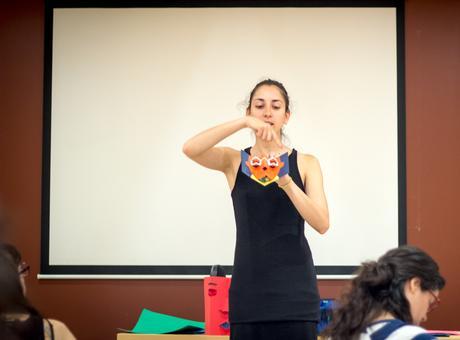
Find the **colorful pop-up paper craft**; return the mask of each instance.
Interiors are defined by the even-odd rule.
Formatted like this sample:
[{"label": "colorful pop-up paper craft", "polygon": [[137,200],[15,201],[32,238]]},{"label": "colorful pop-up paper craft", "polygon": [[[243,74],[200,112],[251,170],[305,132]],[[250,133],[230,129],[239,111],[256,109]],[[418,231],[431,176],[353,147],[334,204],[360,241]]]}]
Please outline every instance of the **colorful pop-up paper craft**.
[{"label": "colorful pop-up paper craft", "polygon": [[242,162],[241,163],[242,172],[261,185],[266,186],[277,181],[281,177],[289,173],[289,155],[286,153],[278,157],[271,156],[271,157],[250,156],[246,151],[242,150],[241,155]]}]

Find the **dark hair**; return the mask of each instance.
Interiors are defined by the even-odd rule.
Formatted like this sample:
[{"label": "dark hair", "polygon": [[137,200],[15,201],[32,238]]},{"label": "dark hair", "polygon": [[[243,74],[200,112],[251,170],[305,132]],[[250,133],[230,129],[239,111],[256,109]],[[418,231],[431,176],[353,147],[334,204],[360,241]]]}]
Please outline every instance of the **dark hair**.
[{"label": "dark hair", "polygon": [[412,319],[409,303],[404,292],[405,283],[414,278],[419,278],[422,291],[443,289],[445,282],[444,278],[440,275],[438,265],[430,256],[420,249],[412,246],[402,246],[389,251],[379,258],[377,262],[373,261],[363,263],[352,282],[349,291],[344,294],[340,300],[337,308],[334,312],[331,324],[322,334],[335,340],[348,339],[357,339],[362,331],[383,312],[391,313],[395,317],[403,321],[411,323]]},{"label": "dark hair", "polygon": [[[14,246],[5,244],[1,244],[0,249],[0,316],[6,315],[4,314],[21,313],[35,315],[40,315],[36,309],[32,307],[24,295],[20,281],[17,264],[15,258],[11,256],[10,250],[13,249],[19,254]],[[3,319],[0,317],[0,323],[3,325]]]},{"label": "dark hair", "polygon": [[23,293],[18,274],[17,267],[8,255],[2,252],[0,255],[0,339],[11,339],[18,340],[22,338],[17,335],[15,330],[11,326],[11,322],[8,321],[8,316],[16,314],[20,314],[39,315],[37,311],[29,304]]},{"label": "dark hair", "polygon": [[276,86],[279,90],[286,104],[286,112],[290,112],[289,105],[289,97],[287,92],[283,84],[282,83],[275,80],[270,79],[266,79],[256,84],[250,94],[249,101],[247,108],[247,110],[250,110],[251,103],[254,95],[257,90],[258,89],[263,86]]},{"label": "dark hair", "polygon": [[13,313],[21,313],[38,315],[38,313],[30,304],[24,295],[20,281],[17,267],[5,253],[0,253],[0,315],[2,315]]},{"label": "dark hair", "polygon": [[18,249],[14,246],[10,244],[6,243],[0,243],[0,253],[3,254],[11,259],[16,266],[20,265],[22,261],[22,257]]}]

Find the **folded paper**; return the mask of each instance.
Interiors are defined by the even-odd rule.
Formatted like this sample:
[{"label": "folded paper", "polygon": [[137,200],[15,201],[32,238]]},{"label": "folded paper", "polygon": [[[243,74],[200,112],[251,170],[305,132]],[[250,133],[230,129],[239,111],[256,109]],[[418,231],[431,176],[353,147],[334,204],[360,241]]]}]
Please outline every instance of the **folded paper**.
[{"label": "folded paper", "polygon": [[159,334],[174,333],[176,334],[183,333],[181,334],[204,333],[205,323],[181,318],[155,312],[151,311],[147,309],[143,309],[136,324],[133,329],[129,332],[141,334]]},{"label": "folded paper", "polygon": [[287,152],[278,157],[273,156],[267,157],[262,157],[249,155],[245,150],[241,150],[241,169],[243,173],[261,185],[266,186],[277,181],[281,177],[289,173],[289,156]]}]

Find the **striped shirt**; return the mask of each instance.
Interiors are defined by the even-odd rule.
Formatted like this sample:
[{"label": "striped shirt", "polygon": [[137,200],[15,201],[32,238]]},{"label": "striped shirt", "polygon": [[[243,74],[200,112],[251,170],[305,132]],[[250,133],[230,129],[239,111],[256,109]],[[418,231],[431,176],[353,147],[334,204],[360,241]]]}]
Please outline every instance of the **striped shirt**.
[{"label": "striped shirt", "polygon": [[373,323],[366,328],[365,332],[362,333],[359,339],[362,340],[429,340],[437,339],[426,332],[423,328],[410,324],[409,324],[397,319],[391,320],[384,320]]}]

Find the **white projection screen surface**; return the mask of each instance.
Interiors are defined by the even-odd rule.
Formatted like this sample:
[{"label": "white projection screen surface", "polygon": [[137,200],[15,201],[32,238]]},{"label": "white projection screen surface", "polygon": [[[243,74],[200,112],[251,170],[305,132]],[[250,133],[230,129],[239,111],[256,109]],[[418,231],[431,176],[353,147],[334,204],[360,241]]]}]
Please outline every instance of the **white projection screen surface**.
[{"label": "white projection screen surface", "polygon": [[[41,277],[57,275],[141,275],[189,277],[208,274],[210,265],[221,264],[231,273],[235,242],[235,224],[229,187],[223,174],[199,166],[182,154],[182,146],[188,138],[207,128],[243,116],[250,91],[257,82],[266,78],[278,79],[287,87],[291,100],[292,115],[287,127],[288,145],[301,152],[315,155],[320,161],[330,213],[330,230],[321,236],[306,224],[305,233],[311,247],[318,274],[330,277],[350,274],[362,261],[376,258],[389,249],[405,242],[405,181],[402,83],[398,7],[300,7],[158,8],[52,8],[48,14],[45,80],[42,252]],[[252,145],[255,137],[245,128],[219,144],[239,149]]]}]

